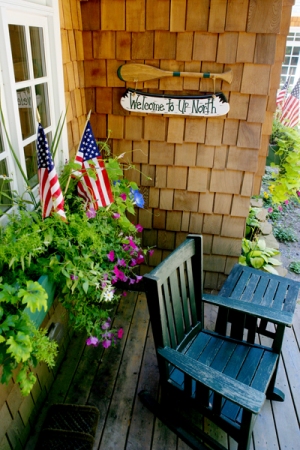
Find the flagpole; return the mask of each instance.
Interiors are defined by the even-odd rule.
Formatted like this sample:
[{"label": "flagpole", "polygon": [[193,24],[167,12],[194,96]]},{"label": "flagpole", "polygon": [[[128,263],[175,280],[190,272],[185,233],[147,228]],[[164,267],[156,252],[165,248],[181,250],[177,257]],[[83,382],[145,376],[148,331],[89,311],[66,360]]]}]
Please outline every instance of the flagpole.
[{"label": "flagpole", "polygon": [[[91,114],[92,110],[90,110],[87,116],[86,122],[80,139],[77,151],[75,157],[75,159],[78,153],[80,148],[81,142],[83,138],[86,127],[90,119]],[[66,194],[70,183],[71,178],[71,174],[70,174],[67,182],[65,190],[64,195]]]}]

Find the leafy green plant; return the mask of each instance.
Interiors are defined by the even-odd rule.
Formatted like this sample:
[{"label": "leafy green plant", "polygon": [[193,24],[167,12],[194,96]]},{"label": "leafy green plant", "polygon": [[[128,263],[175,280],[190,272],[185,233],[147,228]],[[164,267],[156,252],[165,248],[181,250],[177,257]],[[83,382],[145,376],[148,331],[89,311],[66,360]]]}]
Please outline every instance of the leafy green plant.
[{"label": "leafy green plant", "polygon": [[300,261],[293,261],[295,262],[291,262],[289,266],[289,269],[293,272],[297,274],[300,274]]},{"label": "leafy green plant", "polygon": [[246,224],[245,237],[250,240],[253,240],[254,236],[258,233],[261,228],[261,226],[260,222],[256,217],[257,214],[259,210],[259,208],[250,208],[249,213],[249,214],[246,220]]},{"label": "leafy green plant", "polygon": [[45,330],[37,330],[27,315],[23,311],[27,305],[32,313],[47,307],[47,295],[41,284],[29,280],[23,287],[16,282],[15,285],[3,283],[0,276],[0,363],[3,367],[1,382],[6,384],[11,379],[13,370],[20,365],[20,369],[16,379],[20,386],[21,391],[24,395],[28,395],[37,379],[31,370],[39,361],[43,361],[47,363],[49,367],[53,367],[55,363],[55,358],[57,354],[57,344],[47,338]]},{"label": "leafy green plant", "polygon": [[278,266],[282,263],[275,258],[272,258],[280,253],[278,250],[271,248],[266,247],[266,243],[264,239],[259,239],[252,241],[243,238],[242,243],[242,254],[239,259],[239,263],[243,265],[252,267],[256,269],[260,269],[274,274],[278,274],[278,273],[274,266]]},{"label": "leafy green plant", "polygon": [[289,227],[278,226],[274,226],[273,229],[273,233],[276,239],[281,242],[297,242],[298,240],[297,236],[293,229]]},{"label": "leafy green plant", "polygon": [[279,156],[280,162],[278,166],[278,170],[274,170],[272,176],[274,180],[270,185],[269,189],[274,203],[281,203],[290,198],[298,198],[300,195],[300,134],[296,129],[287,127],[281,124],[278,119],[275,119],[273,123],[273,128],[270,140],[271,143],[276,145],[276,152]]}]

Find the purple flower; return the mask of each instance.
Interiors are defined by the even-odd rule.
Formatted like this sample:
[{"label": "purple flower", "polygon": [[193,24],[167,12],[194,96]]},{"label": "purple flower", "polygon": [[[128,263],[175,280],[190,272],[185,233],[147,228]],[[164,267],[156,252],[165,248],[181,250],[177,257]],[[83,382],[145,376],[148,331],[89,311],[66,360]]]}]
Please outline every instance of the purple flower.
[{"label": "purple flower", "polygon": [[127,296],[127,292],[125,291],[123,291],[122,294],[122,296],[125,296],[123,297]]},{"label": "purple flower", "polygon": [[132,265],[132,267],[137,265],[137,260],[136,259],[132,259],[130,265],[131,267]]},{"label": "purple flower", "polygon": [[101,287],[104,289],[106,286],[107,288],[107,284],[104,280],[101,284]]},{"label": "purple flower", "polygon": [[123,247],[124,251],[128,251],[130,249],[130,245],[128,244],[123,244]]},{"label": "purple flower", "polygon": [[135,282],[135,279],[130,278],[128,279],[129,285],[135,284],[136,280]]},{"label": "purple flower", "polygon": [[290,201],[286,200],[283,202],[287,205],[290,203],[288,202]]},{"label": "purple flower", "polygon": [[134,227],[136,227],[137,232],[142,232],[143,230],[143,226],[139,224],[138,224]]},{"label": "purple flower", "polygon": [[282,206],[278,206],[278,210],[281,211],[283,210]]},{"label": "purple flower", "polygon": [[107,349],[108,348],[111,346],[111,340],[107,339],[107,340],[102,341],[102,346]]},{"label": "purple flower", "polygon": [[78,276],[77,276],[73,274],[71,274],[70,277],[71,280],[75,280],[78,279]]},{"label": "purple flower", "polygon": [[102,330],[106,330],[110,327],[111,319],[112,318],[108,317],[106,322],[104,322],[101,326]]},{"label": "purple flower", "polygon": [[111,283],[112,284],[116,284],[118,280],[118,279],[115,275],[113,278],[112,276]]},{"label": "purple flower", "polygon": [[126,263],[124,259],[122,258],[123,259],[118,259],[117,264],[117,265],[121,266],[126,267]]},{"label": "purple flower", "polygon": [[115,257],[114,250],[111,250],[107,255],[108,259],[112,262],[113,262]]},{"label": "purple flower", "polygon": [[113,270],[113,271],[115,274],[117,278],[118,279],[125,282],[126,280],[127,282],[127,277],[123,271],[119,270],[117,266],[115,266]]},{"label": "purple flower", "polygon": [[114,219],[119,219],[120,218],[120,214],[118,213],[113,213],[112,216]]},{"label": "purple flower", "polygon": [[140,264],[145,261],[143,260],[145,259],[143,255],[144,254],[139,253],[136,262],[137,260],[137,264]]},{"label": "purple flower", "polygon": [[130,237],[129,235],[129,243],[130,247],[134,250],[138,250],[138,247],[134,242],[131,235]]},{"label": "purple flower", "polygon": [[298,191],[296,192],[298,197],[300,197],[300,191]]},{"label": "purple flower", "polygon": [[[269,207],[271,208],[268,208],[268,213],[272,213],[273,212],[273,208]],[[149,251],[149,253],[150,253],[150,252]]]},{"label": "purple flower", "polygon": [[97,337],[91,336],[86,340],[86,344],[89,346],[90,345],[97,347],[95,346],[98,346],[99,342],[99,339]]},{"label": "purple flower", "polygon": [[143,276],[140,276],[136,275],[136,283],[140,282],[142,280]]},{"label": "purple flower", "polygon": [[121,339],[123,337],[124,331],[122,328],[120,328],[117,333],[118,338]]},{"label": "purple flower", "polygon": [[125,193],[121,193],[123,194],[120,194],[121,199],[124,201],[126,200],[127,196]]},{"label": "purple flower", "polygon": [[150,249],[148,253],[149,253],[149,254],[151,257],[154,253],[154,249]]},{"label": "purple flower", "polygon": [[96,210],[92,207],[91,207],[86,211],[86,215],[89,219],[97,217],[96,216]]},{"label": "purple flower", "polygon": [[103,280],[107,280],[108,279],[108,275],[106,272],[103,276]]}]

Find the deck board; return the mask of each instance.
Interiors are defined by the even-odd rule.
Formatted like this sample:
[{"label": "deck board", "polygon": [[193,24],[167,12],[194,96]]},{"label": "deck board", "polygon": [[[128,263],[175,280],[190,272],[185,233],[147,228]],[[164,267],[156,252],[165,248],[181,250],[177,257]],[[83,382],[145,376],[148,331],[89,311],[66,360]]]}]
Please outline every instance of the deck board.
[{"label": "deck board", "polygon": [[[72,338],[65,358],[57,374],[56,380],[50,391],[45,404],[37,420],[35,429],[26,446],[26,450],[33,450],[48,408],[51,404],[60,402],[93,405],[99,408],[100,416],[93,450],[174,450],[187,450],[188,446],[179,439],[141,404],[137,394],[142,389],[147,389],[157,398],[159,394],[159,377],[157,363],[145,295],[141,293],[129,292],[127,296],[122,298],[115,316],[113,326],[124,328],[124,336],[117,347],[105,350],[100,347],[94,348],[85,346],[85,336],[75,333]],[[250,450],[285,449],[293,450],[299,448],[300,386],[300,354],[299,350],[300,336],[300,307],[298,303],[292,328],[286,330],[277,381],[277,386],[285,392],[286,398],[284,403],[267,401],[264,406],[256,422]],[[212,435],[220,437],[220,442],[231,450],[236,450],[236,443],[211,423],[208,427]],[[206,312],[207,323],[214,322],[215,310]]]}]

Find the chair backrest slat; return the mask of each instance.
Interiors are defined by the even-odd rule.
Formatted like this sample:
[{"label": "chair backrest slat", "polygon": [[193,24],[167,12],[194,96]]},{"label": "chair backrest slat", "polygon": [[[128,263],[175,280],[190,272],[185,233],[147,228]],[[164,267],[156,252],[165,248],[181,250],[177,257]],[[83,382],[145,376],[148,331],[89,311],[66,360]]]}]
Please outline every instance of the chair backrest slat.
[{"label": "chair backrest slat", "polygon": [[182,244],[169,256],[156,267],[151,273],[144,276],[148,305],[151,317],[155,317],[155,327],[153,331],[156,347],[161,346],[169,346],[176,349],[178,346],[198,323],[203,316],[198,314],[201,309],[196,303],[201,303],[201,298],[202,288],[198,289],[200,295],[196,302],[197,289],[195,287],[195,268],[197,265],[197,281],[201,287],[202,279],[202,273],[201,254],[199,259],[197,253],[202,251],[202,244],[195,245],[196,240],[203,240],[200,236],[193,237],[193,239],[188,239]]}]

